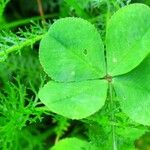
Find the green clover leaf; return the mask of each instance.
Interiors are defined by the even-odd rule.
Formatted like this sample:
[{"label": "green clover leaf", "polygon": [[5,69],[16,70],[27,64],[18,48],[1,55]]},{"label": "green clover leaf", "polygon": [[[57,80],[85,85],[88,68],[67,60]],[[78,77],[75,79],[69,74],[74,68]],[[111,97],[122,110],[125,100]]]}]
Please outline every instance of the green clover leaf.
[{"label": "green clover leaf", "polygon": [[112,16],[108,25],[106,36],[107,56],[107,61],[108,73],[113,76],[118,75],[124,74],[130,71],[134,68],[141,63],[141,62],[150,51],[150,9],[148,6],[141,4],[134,4],[127,6],[122,9],[119,10],[116,14]]},{"label": "green clover leaf", "polygon": [[142,123],[140,124],[150,125],[150,55],[148,55],[140,65],[134,69],[129,73],[114,78],[113,84],[120,102],[122,108],[125,113],[129,115],[128,116],[137,122]]},{"label": "green clover leaf", "polygon": [[84,118],[92,114],[93,114],[93,112],[97,111],[104,105],[107,94],[107,82],[103,80],[94,80],[92,81],[73,82],[71,83],[59,83],[51,81],[46,84],[40,91],[39,95],[44,104],[50,108],[50,110],[57,113],[72,119],[79,119]]},{"label": "green clover leaf", "polygon": [[49,81],[39,92],[39,97],[44,104],[50,109],[48,110],[72,119],[79,119],[87,117],[93,114],[103,107],[104,104],[107,97],[107,92],[109,85],[113,86],[123,111],[136,122],[146,125],[150,125],[150,84],[149,86],[150,77],[149,73],[150,67],[150,59],[149,55],[150,51],[150,9],[148,6],[141,4],[131,4],[121,9],[115,13],[109,21],[106,33],[106,57],[104,53],[104,47],[100,35],[94,26],[87,21],[80,18],[76,18],[70,17],[57,20],[50,28],[48,32],[42,40],[40,44],[40,50],[39,55],[40,61],[45,71],[54,81]]},{"label": "green clover leaf", "polygon": [[77,81],[81,81],[89,79],[97,79],[104,76],[106,71],[105,72],[104,50],[103,44],[100,35],[97,31],[95,27],[88,22],[82,19],[78,18],[63,18],[65,19],[60,19],[55,22],[50,28],[46,36],[42,39],[40,47],[40,60],[43,67],[49,76],[56,81],[63,82]]}]

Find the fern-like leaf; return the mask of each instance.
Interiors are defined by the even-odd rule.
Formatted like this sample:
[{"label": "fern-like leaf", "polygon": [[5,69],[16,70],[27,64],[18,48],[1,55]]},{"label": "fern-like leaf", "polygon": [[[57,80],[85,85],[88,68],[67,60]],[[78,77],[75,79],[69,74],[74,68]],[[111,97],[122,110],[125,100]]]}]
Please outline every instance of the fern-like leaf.
[{"label": "fern-like leaf", "polygon": [[[42,39],[47,30],[47,28],[43,28],[40,24],[41,23],[33,23],[29,26],[31,27],[25,27],[25,29],[18,29],[20,30],[16,33],[14,33],[10,31],[1,31],[0,34],[0,61],[4,61],[7,58],[8,54],[15,51],[18,52],[23,48],[27,46],[31,46],[36,42]],[[46,27],[50,25],[47,22]]]}]

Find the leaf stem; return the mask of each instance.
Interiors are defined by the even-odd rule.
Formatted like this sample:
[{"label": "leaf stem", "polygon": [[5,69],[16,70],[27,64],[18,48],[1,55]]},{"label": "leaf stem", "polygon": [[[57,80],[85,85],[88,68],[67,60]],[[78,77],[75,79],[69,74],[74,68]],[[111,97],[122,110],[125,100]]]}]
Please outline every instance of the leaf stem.
[{"label": "leaf stem", "polygon": [[[113,93],[113,87],[111,82],[109,82],[109,95],[110,103],[111,117],[111,121],[115,122],[114,108]],[[112,146],[113,150],[117,150],[117,142],[115,132],[116,128],[115,125],[112,124],[111,126],[112,130]]]}]

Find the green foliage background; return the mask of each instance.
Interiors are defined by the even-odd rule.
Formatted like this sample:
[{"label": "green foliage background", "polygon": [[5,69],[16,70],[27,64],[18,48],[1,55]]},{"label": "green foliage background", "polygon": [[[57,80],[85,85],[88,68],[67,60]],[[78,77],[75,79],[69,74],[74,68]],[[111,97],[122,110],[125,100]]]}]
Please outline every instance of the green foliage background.
[{"label": "green foliage background", "polygon": [[[54,145],[60,142],[59,140],[71,137],[76,137],[87,141],[94,145],[93,147],[88,147],[88,149],[94,150],[94,147],[104,150],[131,150],[135,149],[142,150],[149,150],[150,148],[149,127],[140,125],[133,122],[121,111],[118,101],[116,101],[114,106],[110,110],[110,106],[107,101],[102,110],[87,118],[79,121],[75,120],[71,120],[53,113],[49,112],[47,108],[41,103],[37,96],[39,90],[50,78],[45,73],[39,62],[38,54],[39,48],[39,42],[43,37],[53,22],[59,18],[71,16],[76,16],[87,20],[96,26],[105,44],[105,39],[106,27],[109,19],[117,10],[126,5],[137,2],[150,5],[150,0],[69,0],[42,0],[40,6],[36,0],[0,0],[0,149],[5,150],[45,150],[49,149]],[[112,125],[116,126],[115,136],[117,140],[117,147],[112,147],[114,144],[114,140],[112,137]],[[54,150],[65,150],[67,142],[66,143],[62,141],[62,143],[58,144],[58,148],[53,147]],[[111,112],[115,113],[117,122],[110,122]],[[73,138],[71,142],[81,145],[87,145],[87,143],[83,143],[74,138]],[[39,10],[41,4],[44,14],[43,16]]]}]

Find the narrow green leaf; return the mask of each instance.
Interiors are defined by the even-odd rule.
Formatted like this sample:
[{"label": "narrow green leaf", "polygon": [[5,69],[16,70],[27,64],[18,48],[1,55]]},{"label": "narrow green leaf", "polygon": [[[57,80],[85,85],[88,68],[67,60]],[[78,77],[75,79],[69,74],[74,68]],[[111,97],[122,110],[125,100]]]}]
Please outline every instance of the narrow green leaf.
[{"label": "narrow green leaf", "polygon": [[81,119],[91,115],[92,114],[99,110],[104,104],[106,99],[107,93],[107,82],[103,80],[93,80],[89,81],[78,82],[66,83],[59,83],[51,81],[46,84],[39,92],[39,97],[44,104],[49,108],[49,110],[53,112],[72,119]]},{"label": "narrow green leaf", "polygon": [[61,140],[57,143],[57,144],[53,146],[50,150],[89,150],[89,143],[83,140],[76,138],[66,138]]},{"label": "narrow green leaf", "polygon": [[57,20],[50,28],[48,33],[47,34],[42,40],[40,46],[40,61],[46,73],[56,81],[79,81],[89,79],[94,79],[102,77],[105,75],[105,71],[104,50],[101,38],[98,32],[95,27],[85,20],[84,20],[80,18],[73,18],[69,17],[71,18],[66,18]]},{"label": "narrow green leaf", "polygon": [[[76,138],[67,138],[60,140],[57,144],[50,149],[51,150],[90,150],[90,144],[87,142],[83,140]],[[95,150],[94,148],[93,150]]]},{"label": "narrow green leaf", "polygon": [[107,32],[106,40],[107,48],[107,58],[108,70],[108,74],[113,75],[111,76],[120,75],[126,73],[130,71],[134,68],[141,63],[141,62],[147,55],[150,51],[150,8],[147,6],[143,4],[133,4],[125,7],[121,9],[113,15],[108,25]]},{"label": "narrow green leaf", "polygon": [[130,72],[124,75],[114,78],[114,87],[116,91],[117,96],[120,102],[122,110],[134,121],[138,123],[146,125],[150,125],[150,56],[148,56],[139,66]]}]

